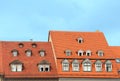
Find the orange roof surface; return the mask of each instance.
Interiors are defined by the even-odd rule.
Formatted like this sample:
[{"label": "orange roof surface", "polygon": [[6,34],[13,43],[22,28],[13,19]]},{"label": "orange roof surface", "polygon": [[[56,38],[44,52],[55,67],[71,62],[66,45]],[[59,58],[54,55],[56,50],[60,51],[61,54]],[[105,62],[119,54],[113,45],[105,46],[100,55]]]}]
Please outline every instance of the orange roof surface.
[{"label": "orange roof surface", "polygon": [[[21,78],[19,77],[24,78],[24,77],[27,78],[25,77],[32,78],[41,78],[39,77],[45,78],[43,77],[53,78],[57,77],[57,74],[56,67],[54,59],[55,59],[53,55],[52,49],[51,47],[51,43],[47,42],[23,42],[21,43],[25,46],[21,48],[20,49],[19,44],[21,42],[2,42],[2,48],[3,46],[2,52],[3,50],[2,54],[3,52],[3,63],[4,73],[5,77],[12,77],[17,78],[17,77]],[[24,67],[22,72],[11,72],[10,67],[10,63],[16,60],[17,60],[18,60],[23,63],[24,66],[22,67]],[[39,73],[37,64],[41,62],[42,61],[44,60],[46,60],[50,63],[51,67],[50,66],[51,70],[50,72],[40,72]],[[29,49],[32,51],[32,56],[28,57],[26,56],[25,52],[28,48]],[[19,54],[18,56],[14,57],[11,52],[14,49],[18,50]],[[43,57],[42,57],[39,55],[39,51],[42,49],[43,50],[44,48],[46,55]],[[31,46],[34,43],[38,46],[34,48]]]},{"label": "orange roof surface", "polygon": [[[5,78],[65,78],[63,77],[69,78],[67,77],[74,78],[120,78],[120,63],[118,63],[116,62],[116,58],[120,59],[120,46],[109,46],[103,33],[101,32],[84,32],[64,31],[50,31],[49,33],[48,42],[39,42],[29,41],[23,42],[11,41],[13,42],[7,41],[1,41],[0,44],[0,73],[2,76],[3,74]],[[84,72],[83,69],[82,63],[85,59],[89,59],[91,61],[92,67],[92,71],[88,72]],[[12,72],[10,66],[11,63],[18,63],[23,64],[23,71],[19,72]],[[50,72],[40,72],[38,69],[38,64],[41,64],[44,63],[50,64]],[[68,60],[70,64],[70,68],[68,72],[66,72],[62,71],[62,62],[65,58],[66,59]],[[80,68],[78,72],[72,71],[72,63],[74,59],[78,59],[77,60],[80,64]],[[105,63],[108,59],[109,60],[112,62],[112,72],[106,72],[105,67]],[[95,63],[98,59],[99,60],[102,62],[102,71],[100,72],[96,72],[95,67]],[[25,55],[26,50],[32,51],[32,56],[29,57]],[[12,53],[13,50],[17,50],[19,54],[17,55],[19,56],[13,56]],[[45,56],[43,57],[40,56],[39,53],[40,50],[45,51]],[[78,56],[78,51],[80,50],[84,51],[83,56]],[[72,53],[70,56],[66,56],[65,51],[68,50]],[[91,56],[86,56],[86,54],[85,54],[87,50],[91,51]],[[102,50],[104,55],[102,56],[98,56],[98,54],[97,54],[100,49],[101,52]],[[83,42],[82,43],[78,43],[78,38],[82,38]],[[25,46],[21,47],[20,48],[20,44],[22,44]],[[31,46],[33,45],[36,45],[36,47]]]},{"label": "orange roof surface", "polygon": [[[118,68],[115,66],[117,65],[115,60],[116,56],[114,54],[113,50],[110,49],[109,45],[108,45],[104,35],[102,32],[81,32],[65,31],[50,31],[49,34],[49,40],[51,43],[54,50],[54,53],[56,57],[57,61],[57,69],[59,77],[86,77],[103,78],[116,78],[120,77],[118,75]],[[62,69],[62,65],[61,63],[63,59],[68,59],[70,63],[74,60],[72,59],[77,59],[81,64],[83,60],[86,59],[86,58],[91,60],[93,65],[92,66],[92,71],[90,72],[83,72],[82,67],[82,65],[80,65],[80,72],[74,72],[72,71],[72,67],[70,64],[70,71],[68,72],[63,72]],[[113,71],[111,72],[106,72],[104,69],[105,69],[105,65],[103,65],[103,70],[102,72],[97,72],[95,71],[95,67],[94,62],[97,60],[102,60],[104,64],[104,62],[108,59],[110,59],[113,65]],[[90,56],[82,55],[84,56],[78,56],[77,52],[79,51],[77,50],[82,50],[84,51],[88,50],[92,51],[92,55]],[[102,57],[98,56],[97,52],[98,50],[102,50],[104,52],[104,56]],[[66,56],[65,51],[66,50],[68,49],[72,51],[72,54],[70,56]],[[82,38],[84,40],[82,44],[81,42],[80,45],[77,40],[78,38]]]}]

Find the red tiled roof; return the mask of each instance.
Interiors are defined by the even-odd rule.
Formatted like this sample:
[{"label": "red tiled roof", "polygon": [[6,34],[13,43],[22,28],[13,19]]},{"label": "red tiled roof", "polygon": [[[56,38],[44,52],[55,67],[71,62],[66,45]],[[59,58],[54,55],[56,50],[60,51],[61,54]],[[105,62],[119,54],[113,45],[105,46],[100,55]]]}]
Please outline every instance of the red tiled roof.
[{"label": "red tiled roof", "polygon": [[[116,66],[115,68],[116,64],[115,60],[116,56],[112,53],[114,53],[109,47],[103,33],[101,32],[79,32],[63,31],[50,31],[49,34],[49,40],[51,43],[53,47],[55,55],[56,55],[57,63],[57,68],[59,77],[95,77],[93,78],[98,77],[98,78],[101,77],[108,78],[112,77],[117,78],[118,72]],[[63,72],[62,70],[62,66],[61,61],[66,58],[70,61],[74,59],[83,60],[87,58],[93,61],[100,60],[104,60],[104,62],[108,59],[110,59],[112,61],[113,67],[113,71],[111,72],[107,72],[104,70],[101,72],[97,72],[95,71],[95,67],[93,63],[92,68],[94,69],[90,72],[83,72],[82,67],[82,65],[80,65],[80,72],[74,72],[72,71],[72,67],[70,64],[70,71],[68,72]],[[85,56],[87,55],[82,56],[78,56],[77,53],[78,50],[84,50],[82,51],[90,50],[92,51],[92,55],[90,56]],[[67,55],[63,52],[67,49],[68,49],[72,51],[72,55],[70,56],[65,56]],[[99,56],[95,53],[99,50],[103,50],[104,54],[104,56],[102,57]],[[82,44],[81,42],[80,45],[76,39],[81,37],[84,40]],[[105,69],[105,66],[102,68]]]},{"label": "red tiled roof", "polygon": [[3,74],[3,56],[2,51],[3,53],[2,46],[2,42],[0,42],[0,74],[4,75]]},{"label": "red tiled roof", "polygon": [[[21,42],[25,45],[23,46],[25,47],[21,48],[18,46],[20,42],[2,42],[3,52],[0,53],[3,53],[3,63],[4,73],[5,77],[13,77],[13,78],[17,77],[21,78],[28,77],[30,78],[35,77],[41,78],[39,77],[49,77],[47,78],[51,77],[49,78],[55,77],[53,78],[57,77],[56,65],[54,59],[56,58],[54,58],[51,46],[51,43],[47,42],[35,42],[37,45],[36,49],[35,47],[34,49],[31,45],[33,42]],[[15,60],[18,60],[23,63],[24,67],[23,65],[23,71],[21,72],[11,72],[9,64]],[[37,64],[43,60],[48,60],[46,61],[50,62],[51,66],[51,71],[49,72],[40,72],[39,73]],[[32,51],[32,55],[31,57],[27,57],[25,53],[26,49],[30,49]],[[42,58],[39,54],[39,51],[42,49],[44,49],[46,53],[47,54],[43,57]],[[19,54],[18,56],[14,57],[11,52],[14,49],[18,50]],[[1,59],[0,57],[0,61],[1,63]]]}]

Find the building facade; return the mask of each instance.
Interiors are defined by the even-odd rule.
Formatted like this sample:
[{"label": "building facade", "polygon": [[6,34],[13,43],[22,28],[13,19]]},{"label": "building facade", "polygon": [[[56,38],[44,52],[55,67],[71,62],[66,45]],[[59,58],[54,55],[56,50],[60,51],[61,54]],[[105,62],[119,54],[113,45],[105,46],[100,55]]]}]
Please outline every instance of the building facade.
[{"label": "building facade", "polygon": [[101,32],[83,32],[63,31],[50,31],[49,34],[48,38],[48,42],[25,41],[1,41],[0,44],[0,67],[1,81],[51,81],[120,81],[120,46],[109,46],[107,42],[103,33]]}]

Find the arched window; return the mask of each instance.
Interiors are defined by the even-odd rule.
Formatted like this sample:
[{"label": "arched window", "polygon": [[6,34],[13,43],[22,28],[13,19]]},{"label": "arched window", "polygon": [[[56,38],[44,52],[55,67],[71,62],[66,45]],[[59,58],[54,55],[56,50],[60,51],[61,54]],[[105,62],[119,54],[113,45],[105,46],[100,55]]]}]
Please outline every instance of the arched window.
[{"label": "arched window", "polygon": [[105,63],[105,69],[107,72],[111,72],[112,70],[112,62],[109,60],[108,59]]},{"label": "arched window", "polygon": [[91,54],[92,54],[90,50],[87,50],[86,52],[86,56],[91,56]]},{"label": "arched window", "polygon": [[83,56],[84,51],[80,50],[78,52],[78,56]]},{"label": "arched window", "polygon": [[70,56],[72,53],[72,51],[70,50],[65,50],[65,52],[66,56]]},{"label": "arched window", "polygon": [[79,61],[75,59],[74,61],[73,59],[72,66],[72,70],[75,71],[79,71],[80,70],[79,67],[80,69],[79,62]]},{"label": "arched window", "polygon": [[98,56],[103,56],[104,52],[101,50],[100,50],[96,53],[98,53]]},{"label": "arched window", "polygon": [[82,64],[83,66],[83,71],[88,71],[88,72],[92,70],[92,66],[90,65],[92,65],[90,60],[89,59],[85,59],[87,60],[84,60]]},{"label": "arched window", "polygon": [[15,49],[11,51],[13,56],[18,56],[18,50]]},{"label": "arched window", "polygon": [[77,39],[78,43],[83,43],[83,38],[80,37]]},{"label": "arched window", "polygon": [[66,59],[65,58],[62,62],[62,71],[69,71],[69,61]]},{"label": "arched window", "polygon": [[103,71],[102,70],[102,62],[99,60],[98,59],[95,63],[95,68],[97,72]]}]

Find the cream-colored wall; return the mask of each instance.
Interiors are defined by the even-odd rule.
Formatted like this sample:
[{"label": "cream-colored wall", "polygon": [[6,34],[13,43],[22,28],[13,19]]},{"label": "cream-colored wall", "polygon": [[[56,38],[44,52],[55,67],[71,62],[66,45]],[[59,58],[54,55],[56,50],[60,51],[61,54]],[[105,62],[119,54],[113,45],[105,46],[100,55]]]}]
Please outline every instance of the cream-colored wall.
[{"label": "cream-colored wall", "polygon": [[59,78],[59,81],[120,81],[120,79],[103,79],[97,78],[99,79],[95,78]]}]

